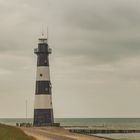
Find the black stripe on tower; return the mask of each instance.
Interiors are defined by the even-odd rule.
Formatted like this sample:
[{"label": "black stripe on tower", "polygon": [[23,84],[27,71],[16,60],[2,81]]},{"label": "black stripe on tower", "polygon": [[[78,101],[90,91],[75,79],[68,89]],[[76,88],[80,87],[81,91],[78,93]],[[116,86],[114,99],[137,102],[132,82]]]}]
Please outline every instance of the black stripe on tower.
[{"label": "black stripe on tower", "polygon": [[53,116],[53,109],[34,109],[34,122],[35,126],[46,126],[46,124],[50,124],[54,123]]},{"label": "black stripe on tower", "polygon": [[49,53],[48,50],[48,44],[46,43],[40,43],[42,44],[38,44],[38,52],[43,53]]},{"label": "black stripe on tower", "polygon": [[50,53],[48,48],[48,44],[38,44],[38,48],[34,50],[36,51],[33,53],[37,54],[38,58],[37,56],[37,66],[49,66],[49,61],[48,54]]},{"label": "black stripe on tower", "polygon": [[41,94],[51,94],[51,85],[50,81],[36,81],[36,92],[35,93],[36,95]]},{"label": "black stripe on tower", "polygon": [[45,54],[39,54],[37,60],[37,66],[49,66],[49,59],[47,55]]}]

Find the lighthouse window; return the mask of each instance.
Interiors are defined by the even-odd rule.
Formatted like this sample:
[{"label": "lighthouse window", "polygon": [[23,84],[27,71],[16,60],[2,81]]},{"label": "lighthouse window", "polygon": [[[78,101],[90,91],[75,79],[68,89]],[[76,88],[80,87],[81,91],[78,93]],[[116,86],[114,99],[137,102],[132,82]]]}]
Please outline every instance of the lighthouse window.
[{"label": "lighthouse window", "polygon": [[40,74],[40,77],[44,76],[42,75],[44,74]]}]

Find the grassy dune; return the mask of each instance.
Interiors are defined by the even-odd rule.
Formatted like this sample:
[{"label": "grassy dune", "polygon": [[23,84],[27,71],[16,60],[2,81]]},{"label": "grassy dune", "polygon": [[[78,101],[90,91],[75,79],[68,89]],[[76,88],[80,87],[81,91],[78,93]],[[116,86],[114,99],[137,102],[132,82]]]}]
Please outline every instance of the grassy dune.
[{"label": "grassy dune", "polygon": [[37,140],[35,138],[28,136],[21,130],[18,128],[12,126],[8,126],[6,125],[0,124],[0,140]]}]

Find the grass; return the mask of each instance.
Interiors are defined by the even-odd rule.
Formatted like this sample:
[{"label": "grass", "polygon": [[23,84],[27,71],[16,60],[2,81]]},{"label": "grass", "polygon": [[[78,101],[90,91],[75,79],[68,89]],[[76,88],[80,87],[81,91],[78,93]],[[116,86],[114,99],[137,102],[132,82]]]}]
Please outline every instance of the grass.
[{"label": "grass", "polygon": [[21,130],[18,128],[11,126],[0,124],[0,140],[37,140],[35,138],[28,136]]}]

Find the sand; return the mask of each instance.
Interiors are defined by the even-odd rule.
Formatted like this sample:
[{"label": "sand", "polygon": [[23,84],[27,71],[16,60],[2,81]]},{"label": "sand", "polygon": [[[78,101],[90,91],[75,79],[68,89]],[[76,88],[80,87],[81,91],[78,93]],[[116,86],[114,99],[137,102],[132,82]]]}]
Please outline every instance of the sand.
[{"label": "sand", "polygon": [[54,127],[32,127],[28,128],[21,128],[25,133],[36,138],[38,140],[108,140],[104,138],[93,137],[91,136],[81,135],[83,134],[70,133],[69,131],[62,128]]}]

